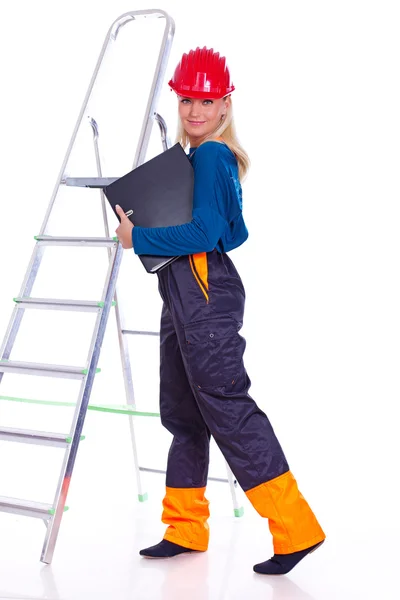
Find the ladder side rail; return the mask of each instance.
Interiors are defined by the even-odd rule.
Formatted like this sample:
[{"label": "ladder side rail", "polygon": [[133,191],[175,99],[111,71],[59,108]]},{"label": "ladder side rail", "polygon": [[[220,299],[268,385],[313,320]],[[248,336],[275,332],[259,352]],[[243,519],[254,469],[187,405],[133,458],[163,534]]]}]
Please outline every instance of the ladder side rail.
[{"label": "ladder side rail", "polygon": [[163,39],[152,84],[148,102],[146,109],[141,132],[134,160],[133,169],[142,164],[145,160],[155,114],[158,101],[161,91],[169,57],[175,30],[175,24],[172,18],[167,16]]},{"label": "ladder side rail", "polygon": [[158,123],[160,130],[161,137],[163,149],[164,151],[168,150],[171,146],[171,143],[168,137],[167,130],[167,126],[165,121],[162,116],[157,113],[155,113],[154,117],[155,119]]},{"label": "ladder side rail", "polygon": [[[136,409],[132,374],[129,354],[128,343],[122,333],[123,314],[121,314],[121,309],[118,298],[118,292],[116,287],[114,298],[115,304],[115,311],[118,339],[120,351],[123,375],[127,404],[131,404],[134,409]],[[93,132],[94,149],[96,161],[96,165],[99,177],[102,177],[102,170],[99,147],[99,130],[97,122],[91,117],[90,122]],[[100,187],[100,191],[105,234],[109,238],[109,226],[106,208],[106,200],[104,190]],[[110,249],[108,249],[110,259]]]},{"label": "ladder side rail", "polygon": [[[123,326],[122,324],[124,320],[118,298],[118,292],[116,289],[114,297],[116,303],[115,310],[116,323],[120,354],[122,371],[127,405],[131,406],[134,411],[136,408],[133,381],[129,350],[128,341],[125,335],[123,335]],[[143,489],[141,476],[138,459],[134,422],[133,416],[129,414],[129,423],[131,442],[133,454],[134,466],[139,501],[143,502],[148,498],[147,494]],[[90,121],[93,131],[94,148],[98,175],[102,178],[102,169],[99,148],[99,130],[97,122],[92,118]],[[106,209],[106,200],[104,190],[100,188],[105,234],[109,238],[109,227]]]}]

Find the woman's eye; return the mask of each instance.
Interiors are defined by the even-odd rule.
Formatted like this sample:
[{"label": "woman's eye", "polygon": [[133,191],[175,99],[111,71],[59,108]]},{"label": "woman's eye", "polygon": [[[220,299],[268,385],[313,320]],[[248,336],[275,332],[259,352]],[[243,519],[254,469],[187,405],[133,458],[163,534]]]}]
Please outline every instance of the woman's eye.
[{"label": "woman's eye", "polygon": [[213,104],[213,101],[211,100],[206,100],[202,103],[205,104]]},{"label": "woman's eye", "polygon": [[185,104],[190,103],[190,100],[188,99],[182,99],[181,102]]}]

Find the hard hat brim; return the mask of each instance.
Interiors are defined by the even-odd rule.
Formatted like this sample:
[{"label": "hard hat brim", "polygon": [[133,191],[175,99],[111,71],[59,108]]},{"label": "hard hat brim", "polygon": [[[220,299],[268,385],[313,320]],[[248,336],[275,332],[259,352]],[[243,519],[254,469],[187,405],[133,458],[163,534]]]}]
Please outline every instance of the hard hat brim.
[{"label": "hard hat brim", "polygon": [[184,87],[176,86],[171,79],[168,84],[173,91],[178,95],[185,98],[202,99],[202,98],[209,99],[220,99],[228,95],[235,90],[235,87],[232,85],[225,89],[207,91],[203,90],[184,89]]}]

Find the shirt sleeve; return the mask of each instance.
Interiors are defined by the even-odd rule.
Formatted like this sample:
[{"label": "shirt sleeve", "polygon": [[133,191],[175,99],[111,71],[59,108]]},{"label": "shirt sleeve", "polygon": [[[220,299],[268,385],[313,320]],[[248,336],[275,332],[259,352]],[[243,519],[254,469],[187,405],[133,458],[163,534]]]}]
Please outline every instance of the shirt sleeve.
[{"label": "shirt sleeve", "polygon": [[224,177],[224,166],[221,156],[221,145],[217,143],[205,143],[196,150],[194,165],[194,184],[192,221],[186,224],[169,227],[147,228],[136,226],[132,229],[132,239],[134,251],[138,255],[143,254],[165,256],[177,256],[212,251],[217,244],[228,224],[218,209],[221,202],[224,189],[220,182],[221,176]]}]

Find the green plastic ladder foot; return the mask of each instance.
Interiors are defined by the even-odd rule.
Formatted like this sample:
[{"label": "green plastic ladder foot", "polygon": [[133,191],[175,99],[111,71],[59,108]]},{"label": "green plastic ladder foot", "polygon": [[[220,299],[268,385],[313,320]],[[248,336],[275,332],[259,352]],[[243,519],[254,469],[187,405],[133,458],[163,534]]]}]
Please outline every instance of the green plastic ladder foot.
[{"label": "green plastic ladder foot", "polygon": [[148,494],[147,492],[141,495],[140,493],[138,496],[139,502],[144,502],[148,500]]},{"label": "green plastic ladder foot", "polygon": [[244,514],[244,509],[245,508],[241,507],[237,509],[234,509],[234,516],[237,517],[242,517]]}]

